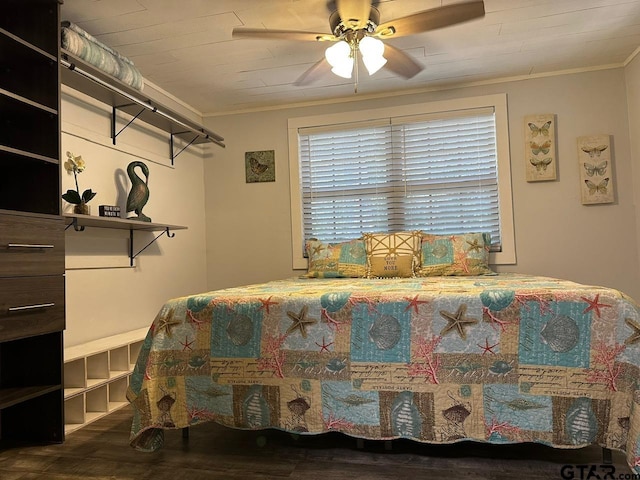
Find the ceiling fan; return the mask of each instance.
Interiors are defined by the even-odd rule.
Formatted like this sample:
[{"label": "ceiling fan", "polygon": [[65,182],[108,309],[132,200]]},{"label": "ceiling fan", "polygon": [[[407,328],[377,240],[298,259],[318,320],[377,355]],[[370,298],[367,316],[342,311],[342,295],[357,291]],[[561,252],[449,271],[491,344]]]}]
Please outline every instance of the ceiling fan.
[{"label": "ceiling fan", "polygon": [[307,41],[325,41],[334,43],[326,51],[324,57],[305,72],[296,80],[295,85],[308,85],[330,71],[345,78],[350,78],[355,65],[356,76],[359,55],[371,75],[383,66],[396,74],[408,79],[413,77],[424,68],[402,50],[380,40],[406,36],[446,27],[485,16],[484,1],[471,1],[443,6],[423,11],[380,24],[380,13],[370,0],[336,0],[336,10],[331,13],[329,20],[331,34],[291,30],[274,30],[251,28],[233,28],[233,37],[242,37]]}]

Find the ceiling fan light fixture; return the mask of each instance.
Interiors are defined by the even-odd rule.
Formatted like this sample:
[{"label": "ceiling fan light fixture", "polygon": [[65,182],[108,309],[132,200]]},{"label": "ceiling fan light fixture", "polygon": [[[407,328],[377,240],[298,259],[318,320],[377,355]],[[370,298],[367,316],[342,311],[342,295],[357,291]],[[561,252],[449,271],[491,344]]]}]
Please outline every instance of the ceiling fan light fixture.
[{"label": "ceiling fan light fixture", "polygon": [[385,45],[381,40],[367,36],[364,36],[359,43],[359,49],[362,55],[362,60],[370,75],[375,73],[387,63],[387,59],[383,57]]},{"label": "ceiling fan light fixture", "polygon": [[363,62],[366,68],[370,75],[374,74],[384,66],[388,61],[383,57],[376,57],[372,58],[363,56]]},{"label": "ceiling fan light fixture", "polygon": [[[233,27],[233,36],[260,38],[334,42],[337,43],[326,50],[325,57],[306,70],[294,84],[300,86],[307,85],[323,76],[330,70],[335,74],[345,78],[355,77],[356,93],[357,91],[359,61],[358,57],[362,52],[363,62],[371,76],[384,65],[391,72],[409,80],[423,70],[423,66],[402,50],[392,46],[382,44],[376,41],[409,36],[485,17],[484,0],[461,0],[457,2],[435,2],[446,4],[380,23],[380,13],[374,4],[379,4],[381,0],[332,0],[327,4],[335,7],[329,17],[330,34],[293,30]],[[376,53],[369,53],[367,44],[376,45]]]},{"label": "ceiling fan light fixture", "polygon": [[332,72],[337,75],[344,78],[350,78],[353,70],[354,61],[350,45],[345,41],[339,41],[325,50],[325,58],[332,68]]}]

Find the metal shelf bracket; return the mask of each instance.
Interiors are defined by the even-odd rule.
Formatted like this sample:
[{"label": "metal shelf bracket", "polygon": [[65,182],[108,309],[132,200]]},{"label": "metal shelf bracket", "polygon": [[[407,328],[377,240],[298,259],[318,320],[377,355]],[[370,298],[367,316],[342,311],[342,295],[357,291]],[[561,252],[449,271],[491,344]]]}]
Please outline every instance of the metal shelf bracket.
[{"label": "metal shelf bracket", "polygon": [[136,253],[134,255],[133,241],[134,243],[134,231],[132,228],[130,231],[129,254],[130,262],[130,266],[133,267],[133,262],[135,258],[150,246],[154,243],[162,236],[166,234],[169,239],[175,237],[175,233],[171,232],[169,226],[165,229],[146,245]]},{"label": "metal shelf bracket", "polygon": [[85,226],[81,225],[78,224],[78,220],[77,218],[73,218],[71,223],[67,225],[66,224],[65,231],[69,229],[69,228],[73,226],[74,230],[80,232],[84,231],[85,230]]},{"label": "metal shelf bracket", "polygon": [[116,132],[117,124],[117,111],[120,107],[133,105],[135,104],[129,104],[131,105],[112,106],[111,129],[111,136],[113,145],[116,145],[116,138],[137,119],[148,109],[151,109],[154,113],[158,110],[154,107],[143,108],[126,123],[120,130]]},{"label": "metal shelf bracket", "polygon": [[[174,164],[174,159],[190,146],[201,136],[196,134],[192,140],[190,141],[182,148],[176,153],[174,153],[174,137],[178,133],[172,133],[170,137],[171,162],[172,167]],[[184,134],[189,132],[180,132],[180,134]],[[209,138],[207,134],[205,138]]]},{"label": "metal shelf bracket", "polygon": [[[98,218],[93,217],[89,225],[98,228],[106,228],[129,229],[129,243],[128,256],[130,260],[130,267],[134,267],[134,259],[160,238],[161,236],[165,235],[169,238],[174,238],[175,234],[174,229],[186,229],[186,227],[170,225],[145,224],[145,222],[134,222],[136,226],[123,226],[121,221],[112,223],[115,219],[105,219],[99,222]],[[134,253],[134,230],[146,232],[155,232],[160,231],[160,233],[142,248]],[[65,231],[72,227],[78,232],[83,232],[87,226],[80,224],[87,221],[84,219],[80,219],[75,216],[69,215],[67,217],[69,223],[65,227]]]}]

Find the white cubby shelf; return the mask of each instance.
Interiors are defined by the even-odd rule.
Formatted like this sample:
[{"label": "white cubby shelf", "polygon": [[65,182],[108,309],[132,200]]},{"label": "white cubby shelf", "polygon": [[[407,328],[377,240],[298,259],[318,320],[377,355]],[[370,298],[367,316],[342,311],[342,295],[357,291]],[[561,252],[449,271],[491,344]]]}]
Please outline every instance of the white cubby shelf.
[{"label": "white cubby shelf", "polygon": [[129,383],[129,379],[149,328],[144,328],[103,338],[83,344],[70,347],[64,349],[64,393],[65,435],[70,433],[128,404],[126,393]]}]

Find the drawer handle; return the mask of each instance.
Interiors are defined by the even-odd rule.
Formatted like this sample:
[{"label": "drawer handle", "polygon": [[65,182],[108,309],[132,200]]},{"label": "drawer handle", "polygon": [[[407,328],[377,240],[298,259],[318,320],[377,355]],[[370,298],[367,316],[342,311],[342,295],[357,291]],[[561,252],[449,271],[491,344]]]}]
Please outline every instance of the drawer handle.
[{"label": "drawer handle", "polygon": [[7,248],[24,248],[45,249],[50,249],[54,248],[54,245],[48,244],[21,244],[9,243]]},{"label": "drawer handle", "polygon": [[23,306],[13,307],[11,307],[7,310],[10,312],[15,312],[29,310],[43,308],[47,308],[55,306],[55,303],[45,303],[43,304],[39,304]]}]

